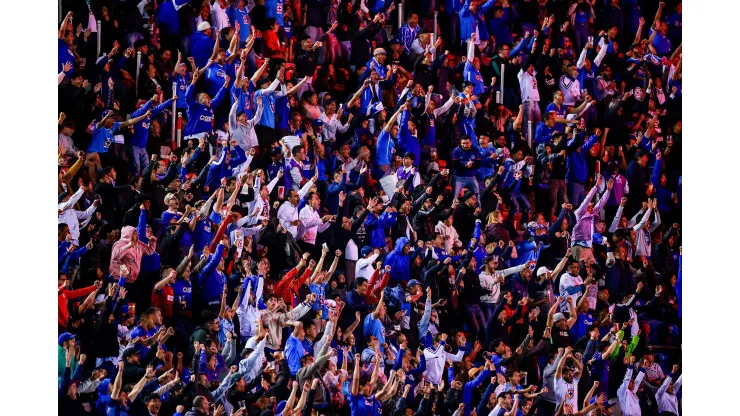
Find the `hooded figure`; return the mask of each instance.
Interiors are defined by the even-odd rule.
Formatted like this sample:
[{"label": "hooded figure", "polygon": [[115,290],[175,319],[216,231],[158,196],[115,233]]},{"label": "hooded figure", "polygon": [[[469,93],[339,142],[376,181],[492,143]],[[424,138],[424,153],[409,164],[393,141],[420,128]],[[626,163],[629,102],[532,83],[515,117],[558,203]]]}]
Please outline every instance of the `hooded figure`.
[{"label": "hooded figure", "polygon": [[404,254],[404,247],[410,244],[409,239],[405,237],[399,237],[395,243],[394,250],[388,254],[383,265],[391,267],[390,273],[392,282],[407,282],[410,278],[410,261],[411,257],[410,250]]},{"label": "hooded figure", "polygon": [[129,271],[129,275],[125,277],[127,283],[131,283],[135,282],[139,274],[142,256],[143,254],[152,255],[156,249],[156,237],[150,237],[147,245],[140,240],[135,228],[131,226],[124,226],[121,232],[121,237],[113,246],[109,271],[112,276],[120,279],[120,265],[126,265]]}]

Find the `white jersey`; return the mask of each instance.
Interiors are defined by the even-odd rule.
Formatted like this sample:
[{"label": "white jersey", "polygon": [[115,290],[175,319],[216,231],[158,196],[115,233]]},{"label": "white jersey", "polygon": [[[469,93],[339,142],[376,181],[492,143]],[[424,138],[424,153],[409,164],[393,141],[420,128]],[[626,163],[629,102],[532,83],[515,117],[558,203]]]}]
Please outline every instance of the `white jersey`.
[{"label": "white jersey", "polygon": [[578,79],[572,80],[566,75],[562,75],[559,82],[559,89],[563,92],[564,96],[564,105],[569,106],[574,106],[576,102],[581,100],[581,96],[580,85]]},{"label": "white jersey", "polygon": [[537,88],[536,71],[531,74],[523,69],[520,70],[517,76],[519,80],[521,93],[521,98],[522,102],[530,100],[537,102],[541,101],[540,100],[539,92]]},{"label": "white jersey", "polygon": [[578,410],[578,384],[579,378],[574,377],[571,383],[566,382],[562,377],[560,378],[556,378],[554,384],[556,400],[556,409],[564,401],[563,409],[565,415],[570,415],[576,413]]},{"label": "white jersey", "polygon": [[460,350],[455,355],[447,353],[444,348],[445,344],[444,342],[440,342],[436,349],[433,347],[426,348],[424,351],[424,356],[427,364],[427,368],[423,375],[430,382],[435,385],[439,384],[442,380],[445,363],[448,358],[454,362],[458,362],[462,360],[464,354],[464,350]]}]

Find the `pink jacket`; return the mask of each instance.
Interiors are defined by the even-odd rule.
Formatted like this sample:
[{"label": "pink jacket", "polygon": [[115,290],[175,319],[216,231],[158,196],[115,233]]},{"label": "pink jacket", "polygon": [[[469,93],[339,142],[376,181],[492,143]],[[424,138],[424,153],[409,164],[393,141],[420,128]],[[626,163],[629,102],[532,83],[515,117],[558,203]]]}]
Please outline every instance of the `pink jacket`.
[{"label": "pink jacket", "polygon": [[112,246],[112,253],[109,271],[112,276],[120,278],[120,265],[126,265],[130,272],[126,279],[127,283],[132,283],[136,281],[140,270],[141,260],[143,254],[151,255],[155,252],[156,246],[156,237],[150,237],[148,245],[140,241],[132,248],[130,245],[132,235],[136,232],[136,228],[129,226],[125,226],[122,230],[120,239]]}]

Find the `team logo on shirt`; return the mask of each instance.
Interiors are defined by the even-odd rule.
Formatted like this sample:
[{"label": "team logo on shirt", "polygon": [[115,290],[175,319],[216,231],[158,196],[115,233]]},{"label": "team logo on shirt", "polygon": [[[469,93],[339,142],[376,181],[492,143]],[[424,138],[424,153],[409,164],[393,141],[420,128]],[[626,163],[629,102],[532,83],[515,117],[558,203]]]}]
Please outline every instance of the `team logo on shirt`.
[{"label": "team logo on shirt", "polygon": [[108,138],[106,138],[103,144],[103,145],[106,149],[109,148],[112,143],[110,139]]}]

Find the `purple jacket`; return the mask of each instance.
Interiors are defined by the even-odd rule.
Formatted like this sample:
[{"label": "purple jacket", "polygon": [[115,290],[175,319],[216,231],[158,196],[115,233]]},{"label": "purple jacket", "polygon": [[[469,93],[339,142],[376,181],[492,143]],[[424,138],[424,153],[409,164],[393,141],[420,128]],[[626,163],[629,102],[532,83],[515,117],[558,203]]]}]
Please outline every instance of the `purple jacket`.
[{"label": "purple jacket", "polygon": [[573,243],[580,241],[585,241],[588,248],[592,247],[592,241],[594,230],[594,223],[596,216],[606,203],[610,195],[610,191],[607,189],[595,206],[591,214],[587,210],[587,208],[597,191],[597,186],[593,186],[582,203],[575,211],[575,214],[577,222],[572,232],[572,239]]}]

